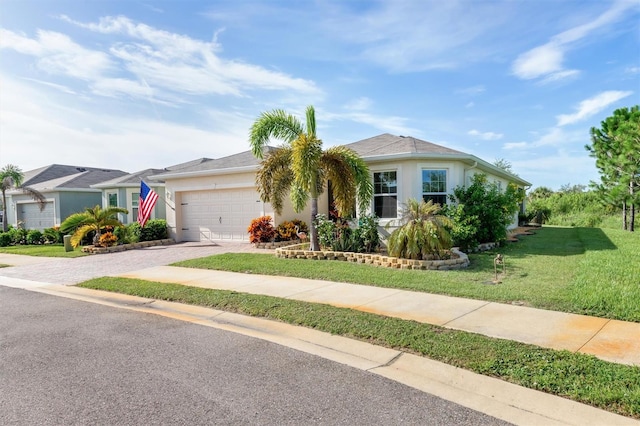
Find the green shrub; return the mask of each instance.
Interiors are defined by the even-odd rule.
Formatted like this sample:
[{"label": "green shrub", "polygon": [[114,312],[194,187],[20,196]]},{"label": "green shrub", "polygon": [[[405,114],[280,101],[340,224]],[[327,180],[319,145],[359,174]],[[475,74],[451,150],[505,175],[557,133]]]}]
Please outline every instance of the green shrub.
[{"label": "green shrub", "polygon": [[35,230],[30,230],[27,232],[26,239],[26,243],[30,245],[38,245],[43,244],[44,240],[42,231],[33,229]]},{"label": "green shrub", "polygon": [[333,251],[348,252],[377,252],[380,246],[380,239],[378,231],[378,218],[374,216],[363,216],[359,218],[357,227],[350,226],[349,222],[339,219],[334,222],[326,217],[326,215],[320,214],[316,216],[316,227],[318,234],[318,239],[321,247],[325,249],[329,249]]},{"label": "green shrub", "polygon": [[[476,224],[474,216],[477,220],[477,229],[475,233],[475,239],[479,243],[494,242],[499,243],[505,241],[507,236],[507,228],[512,222],[515,214],[518,210],[519,204],[524,198],[524,193],[513,184],[509,184],[503,193],[495,183],[489,183],[486,174],[477,174],[473,176],[471,185],[456,187],[450,197],[453,202],[462,207],[462,212],[455,212],[463,227],[470,227]],[[453,241],[457,245],[464,245],[457,241]],[[461,234],[466,235],[467,231]]]},{"label": "green shrub", "polygon": [[63,242],[63,236],[58,227],[54,227],[56,228],[48,228],[44,229],[43,234],[44,242],[50,244],[59,244]]},{"label": "green shrub", "polygon": [[380,237],[378,229],[379,221],[375,215],[363,215],[358,220],[359,239],[361,240],[364,252],[370,253],[377,252],[380,246]]},{"label": "green shrub", "polygon": [[152,241],[164,239],[168,238],[168,229],[166,220],[162,219],[154,219],[148,221],[145,226],[141,228],[140,233],[140,241]]},{"label": "green shrub", "polygon": [[453,246],[458,247],[464,251],[468,251],[477,247],[479,243],[478,238],[478,229],[480,226],[480,222],[477,216],[466,215],[463,205],[446,205],[443,209],[443,213],[452,220],[453,224],[450,228],[450,233]]},{"label": "green shrub", "polygon": [[327,216],[323,214],[316,215],[315,223],[318,236],[319,243],[321,247],[327,249],[331,248],[334,242],[336,233],[336,226],[335,222],[327,218]]},{"label": "green shrub", "polygon": [[10,235],[11,239],[11,244],[14,245],[22,245],[26,244],[27,232],[25,229],[19,228],[11,228],[7,233]]},{"label": "green shrub", "polygon": [[6,247],[10,245],[11,245],[12,241],[11,235],[7,232],[0,232],[0,247]]}]

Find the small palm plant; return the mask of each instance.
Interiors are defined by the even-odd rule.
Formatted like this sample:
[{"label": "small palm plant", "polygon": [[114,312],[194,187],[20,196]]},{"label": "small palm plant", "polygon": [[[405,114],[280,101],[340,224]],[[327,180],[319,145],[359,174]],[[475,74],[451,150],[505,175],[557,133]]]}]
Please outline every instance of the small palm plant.
[{"label": "small palm plant", "polygon": [[123,208],[115,207],[110,207],[106,209],[102,209],[98,204],[94,208],[86,208],[85,212],[73,214],[63,221],[60,227],[60,231],[64,234],[72,233],[70,241],[73,247],[78,247],[86,235],[93,231],[95,234],[93,238],[94,245],[99,245],[103,228],[110,227],[116,228],[125,226],[117,218],[118,213],[128,214],[128,210]]},{"label": "small palm plant", "polygon": [[442,257],[445,251],[450,249],[452,245],[452,239],[448,230],[453,226],[452,220],[443,215],[438,214],[441,209],[440,204],[435,204],[430,200],[426,202],[409,199],[401,212],[401,216],[398,221],[400,226],[391,233],[388,240],[388,251],[391,256],[409,259],[422,260],[433,256]]}]

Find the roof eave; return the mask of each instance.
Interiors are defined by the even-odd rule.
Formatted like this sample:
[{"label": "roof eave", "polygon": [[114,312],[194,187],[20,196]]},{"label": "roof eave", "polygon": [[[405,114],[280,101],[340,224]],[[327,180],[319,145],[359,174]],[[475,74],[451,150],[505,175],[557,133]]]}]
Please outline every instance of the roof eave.
[{"label": "roof eave", "polygon": [[253,165],[251,166],[233,167],[221,169],[200,170],[196,171],[186,172],[169,173],[157,175],[151,175],[147,178],[151,180],[161,179],[165,180],[170,179],[175,179],[210,176],[251,172],[256,171],[259,167],[259,165]]}]

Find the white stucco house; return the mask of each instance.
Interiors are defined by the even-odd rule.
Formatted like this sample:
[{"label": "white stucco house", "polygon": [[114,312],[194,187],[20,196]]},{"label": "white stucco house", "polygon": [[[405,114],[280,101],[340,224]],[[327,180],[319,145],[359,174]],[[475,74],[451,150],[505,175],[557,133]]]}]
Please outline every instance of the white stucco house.
[{"label": "white stucco house", "polygon": [[137,220],[141,181],[144,181],[161,197],[154,207],[151,213],[151,219],[166,219],[166,210],[169,208],[163,199],[165,190],[165,183],[161,180],[150,180],[149,176],[175,171],[210,161],[210,158],[201,158],[187,162],[170,166],[160,169],[151,168],[123,175],[107,181],[92,185],[91,188],[101,190],[102,194],[102,208],[117,207],[128,209],[128,214],[119,214],[119,220],[124,224],[134,223]]},{"label": "white stucco house", "polygon": [[[276,215],[270,205],[261,201],[255,183],[255,176],[260,162],[248,151],[148,177],[152,180],[165,181],[164,196],[167,202],[166,217],[172,237],[179,241],[202,241],[222,239],[248,240],[247,228],[253,218],[265,215],[272,216],[276,225],[285,220],[300,219],[308,223],[310,216],[309,208],[300,213],[295,213],[291,205],[286,203],[282,215]],[[374,194],[369,213],[379,216],[381,226],[398,217],[404,202],[410,198],[432,200],[441,204],[447,202],[447,195],[452,193],[454,188],[468,184],[475,173],[485,173],[489,180],[504,188],[511,182],[524,189],[531,187],[530,183],[475,156],[408,136],[383,134],[346,145],[362,157],[369,166],[374,187]],[[328,214],[331,203],[331,191],[327,190],[318,201],[319,213]]]}]

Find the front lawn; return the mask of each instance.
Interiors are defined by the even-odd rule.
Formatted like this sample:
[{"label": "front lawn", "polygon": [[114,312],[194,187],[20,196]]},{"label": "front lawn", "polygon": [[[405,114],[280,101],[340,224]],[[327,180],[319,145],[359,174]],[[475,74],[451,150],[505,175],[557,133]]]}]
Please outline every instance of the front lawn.
[{"label": "front lawn", "polygon": [[51,257],[66,257],[71,258],[89,255],[81,251],[81,247],[69,252],[66,252],[62,244],[47,244],[45,245],[18,245],[14,246],[0,247],[0,253],[14,254],[34,256]]},{"label": "front lawn", "polygon": [[[299,277],[405,289],[506,303],[516,303],[546,309],[577,313],[636,322],[640,322],[640,287],[638,278],[640,273],[640,239],[637,234],[612,229],[545,227],[534,231],[535,235],[522,237],[520,241],[494,251],[470,255],[471,266],[465,270],[451,271],[426,271],[389,269],[337,261],[323,261],[300,259],[280,259],[271,254],[230,253],[176,263],[175,266],[223,270],[248,273]],[[506,258],[506,276],[501,278],[502,284],[493,285],[494,271],[493,259],[498,251]]]},{"label": "front lawn", "polygon": [[78,285],[83,287],[196,305],[254,316],[264,317],[311,328],[421,355],[482,374],[571,399],[634,418],[640,418],[640,368],[603,361],[589,355],[546,349],[531,345],[394,318],[325,305],[265,296],[184,286],[179,284],[158,283],[126,278],[106,277],[88,281]]}]

